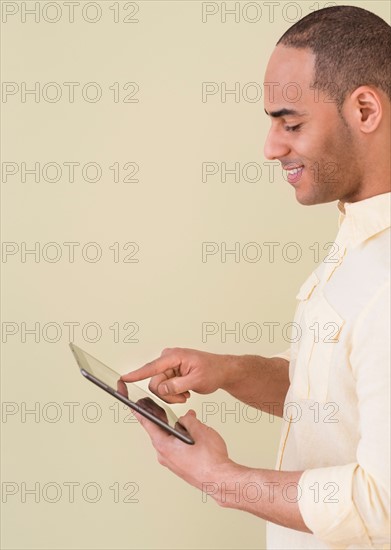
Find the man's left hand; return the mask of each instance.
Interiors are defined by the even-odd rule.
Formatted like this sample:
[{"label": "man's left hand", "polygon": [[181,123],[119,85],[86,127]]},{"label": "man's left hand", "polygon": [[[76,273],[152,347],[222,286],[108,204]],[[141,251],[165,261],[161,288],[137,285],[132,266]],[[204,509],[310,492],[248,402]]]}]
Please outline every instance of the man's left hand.
[{"label": "man's left hand", "polygon": [[189,410],[185,415],[179,418],[179,422],[185,427],[195,441],[193,445],[188,444],[181,441],[138,413],[132,412],[148,433],[156,451],[159,463],[166,467],[190,484],[202,490],[204,484],[219,479],[226,467],[235,464],[229,459],[225,441],[216,431],[199,421],[194,410]]}]

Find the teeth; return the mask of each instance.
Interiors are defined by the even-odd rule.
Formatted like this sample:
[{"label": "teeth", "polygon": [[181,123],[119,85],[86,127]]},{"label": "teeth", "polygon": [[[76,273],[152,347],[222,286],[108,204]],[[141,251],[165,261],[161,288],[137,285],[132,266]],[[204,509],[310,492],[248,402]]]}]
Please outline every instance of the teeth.
[{"label": "teeth", "polygon": [[302,169],[302,167],[298,168],[297,168],[290,170],[287,171],[289,175],[295,175],[301,171]]}]

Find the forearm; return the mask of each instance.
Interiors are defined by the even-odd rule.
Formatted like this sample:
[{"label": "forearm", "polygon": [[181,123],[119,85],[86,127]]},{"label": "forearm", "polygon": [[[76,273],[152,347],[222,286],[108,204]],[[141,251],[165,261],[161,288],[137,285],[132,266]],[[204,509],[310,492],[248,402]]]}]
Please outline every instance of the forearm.
[{"label": "forearm", "polygon": [[253,355],[233,356],[227,356],[227,367],[225,381],[222,388],[236,398],[243,402],[268,413],[281,417],[283,416],[283,408],[284,402],[289,386],[289,362],[283,358],[275,357],[269,358]]},{"label": "forearm", "polygon": [[204,483],[202,487],[204,494],[212,496],[217,503],[224,507],[240,509],[266,520],[295,530],[312,533],[305,524],[299,509],[298,502],[301,490],[296,488],[303,471],[282,471],[262,469],[254,469],[245,467],[232,462],[223,466],[220,471],[214,473],[214,482]]}]

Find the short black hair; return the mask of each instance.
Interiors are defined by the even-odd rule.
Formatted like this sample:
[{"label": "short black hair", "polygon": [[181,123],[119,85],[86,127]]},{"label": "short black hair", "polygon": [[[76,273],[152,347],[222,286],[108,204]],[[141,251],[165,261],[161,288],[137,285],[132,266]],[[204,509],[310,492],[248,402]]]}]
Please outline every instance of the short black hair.
[{"label": "short black hair", "polygon": [[311,87],[327,94],[336,105],[340,114],[346,96],[362,85],[371,85],[385,92],[391,101],[391,26],[381,18],[373,13],[362,8],[344,5],[324,8],[311,13],[298,21],[284,33],[277,43],[287,47],[302,49],[311,49],[315,56],[314,78]]}]

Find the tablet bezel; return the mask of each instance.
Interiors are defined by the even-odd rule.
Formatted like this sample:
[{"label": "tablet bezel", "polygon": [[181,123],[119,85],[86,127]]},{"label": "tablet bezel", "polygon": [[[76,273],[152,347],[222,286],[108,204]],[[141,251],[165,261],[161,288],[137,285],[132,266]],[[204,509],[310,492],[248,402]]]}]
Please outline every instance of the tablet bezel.
[{"label": "tablet bezel", "polygon": [[[119,379],[121,375],[81,348],[72,343],[68,343],[75,358],[81,373],[85,378],[99,387],[145,417],[173,435],[177,437],[182,441],[188,444],[193,444],[195,443],[191,436],[181,432],[163,421],[152,413],[140,407],[134,402],[124,396],[93,375],[87,370],[88,366],[88,362],[84,355],[84,353],[92,357],[102,365],[118,375]],[[156,402],[156,397],[146,391],[135,384],[127,383],[127,384],[135,386],[149,397]],[[165,407],[169,409],[175,418],[176,416],[172,410],[164,403]],[[177,421],[183,430],[187,430]],[[87,361],[87,366],[83,363]]]}]

